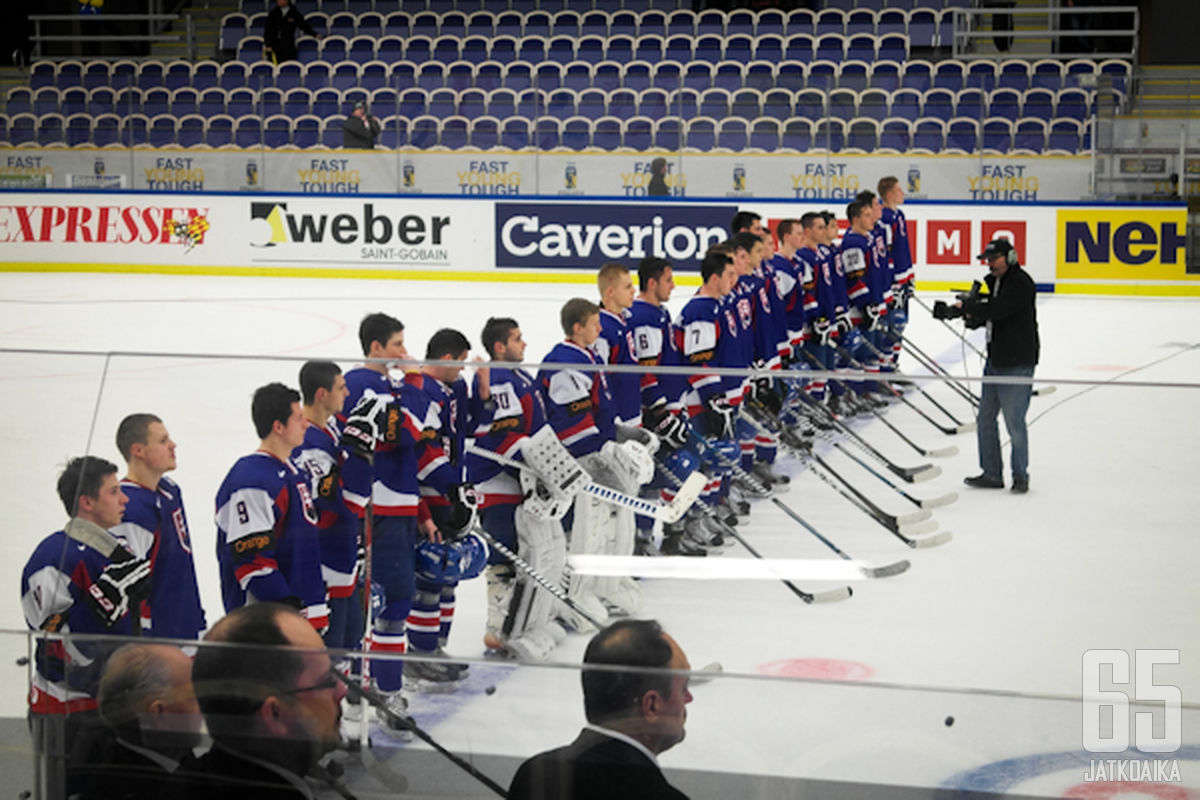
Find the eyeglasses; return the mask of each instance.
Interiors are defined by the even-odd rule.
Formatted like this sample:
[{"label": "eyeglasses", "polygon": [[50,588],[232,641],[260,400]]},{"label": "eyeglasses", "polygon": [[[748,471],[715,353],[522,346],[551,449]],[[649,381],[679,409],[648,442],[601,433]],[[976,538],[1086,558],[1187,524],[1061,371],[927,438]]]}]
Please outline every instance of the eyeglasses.
[{"label": "eyeglasses", "polygon": [[296,694],[314,691],[321,691],[336,688],[340,682],[334,675],[328,673],[324,679],[317,683],[310,686],[293,689],[282,692],[278,694],[287,695]]}]

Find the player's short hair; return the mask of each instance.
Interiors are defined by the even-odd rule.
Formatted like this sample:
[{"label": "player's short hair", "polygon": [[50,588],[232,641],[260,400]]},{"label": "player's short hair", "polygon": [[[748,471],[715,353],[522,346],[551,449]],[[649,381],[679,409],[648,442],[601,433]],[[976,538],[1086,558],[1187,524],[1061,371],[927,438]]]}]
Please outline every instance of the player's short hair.
[{"label": "player's short hair", "polygon": [[305,405],[311,405],[315,400],[317,390],[321,388],[332,390],[336,377],[341,374],[342,370],[337,364],[331,361],[313,360],[305,363],[302,367],[299,374],[299,381],[302,400]]},{"label": "player's short hair", "polygon": [[503,317],[491,317],[486,322],[481,334],[481,342],[489,357],[495,357],[494,348],[497,343],[507,343],[512,331],[520,327],[515,319]]},{"label": "player's short hair", "polygon": [[560,321],[564,334],[569,337],[573,334],[575,325],[584,325],[591,316],[599,313],[600,308],[597,304],[582,298],[572,298],[565,303],[561,310]]},{"label": "player's short hair", "polygon": [[753,252],[755,246],[762,243],[762,239],[758,236],[747,232],[735,233],[727,242],[732,250],[743,250],[749,254]]},{"label": "player's short hair", "polygon": [[732,257],[729,249],[721,246],[714,246],[707,251],[701,263],[701,273],[702,281],[706,283],[711,277],[721,275],[732,262]]},{"label": "player's short hair", "polygon": [[762,216],[757,213],[749,211],[739,211],[734,216],[730,225],[730,232],[735,235],[741,232],[748,231],[755,220],[760,220]]},{"label": "player's short hair", "polygon": [[813,226],[818,218],[823,218],[823,215],[819,212],[813,212],[809,211],[802,215],[799,220],[800,225],[806,230],[810,230]]},{"label": "player's short hair", "polygon": [[781,240],[786,236],[791,234],[798,221],[794,219],[783,219],[777,224],[775,232],[776,237]]},{"label": "player's short hair", "polygon": [[161,699],[175,688],[174,675],[170,664],[164,657],[166,649],[179,650],[170,644],[126,644],[114,652],[106,662],[98,685],[97,698],[100,715],[111,727],[120,727],[136,720],[139,714],[147,710],[152,701]]},{"label": "player's short hair", "polygon": [[292,414],[292,404],[301,401],[300,393],[281,383],[274,382],[261,387],[255,391],[252,401],[252,417],[259,439],[264,439],[273,431],[273,423],[277,421],[286,425]]},{"label": "player's short hair", "polygon": [[827,225],[831,223],[836,223],[837,217],[832,211],[825,210],[820,212]]},{"label": "player's short hair", "polygon": [[134,444],[146,444],[149,426],[153,423],[161,423],[162,421],[158,416],[148,413],[135,413],[127,416],[121,421],[118,427],[115,440],[117,448],[124,459],[128,462],[131,456],[131,449]]},{"label": "player's short hair", "polygon": [[851,223],[858,218],[871,205],[873,201],[859,197],[848,204],[846,211],[847,218]]},{"label": "player's short hair", "polygon": [[884,196],[899,184],[899,179],[895,176],[885,176],[878,181],[877,188],[878,194],[882,197]]},{"label": "player's short hair", "polygon": [[78,498],[85,496],[92,498],[98,497],[100,487],[106,477],[117,472],[117,466],[105,459],[93,456],[76,457],[67,463],[57,482],[57,492],[68,515],[75,516]]},{"label": "player's short hair", "polygon": [[875,192],[868,190],[862,190],[855,195],[855,199],[863,201],[869,205],[873,203],[876,197]]},{"label": "player's short hair", "polygon": [[255,712],[268,697],[293,689],[305,667],[304,659],[280,628],[283,616],[299,613],[283,604],[267,602],[238,607],[217,622],[204,638],[204,642],[217,642],[241,647],[203,646],[199,648],[192,667],[192,678],[199,706],[214,737],[243,733],[247,718]]},{"label": "player's short hair", "polygon": [[629,271],[626,266],[618,262],[609,262],[602,265],[597,274],[597,283],[601,298],[608,287],[615,285],[622,276],[628,275]]},{"label": "player's short hair", "polygon": [[660,280],[667,269],[672,269],[671,263],[663,258],[655,256],[649,256],[642,259],[639,263],[638,268],[639,290],[646,291],[651,280]]},{"label": "player's short hair", "polygon": [[431,360],[438,359],[448,356],[456,358],[470,350],[470,343],[466,336],[456,329],[442,328],[435,332],[427,344],[425,358]]},{"label": "player's short hair", "polygon": [[382,346],[386,344],[395,333],[405,330],[402,322],[391,316],[381,312],[369,314],[360,322],[359,333],[360,343],[364,357],[370,354],[370,346],[372,342],[379,342]]},{"label": "player's short hair", "polygon": [[584,665],[628,666],[638,668],[631,671],[583,669],[581,676],[586,717],[589,722],[595,724],[629,715],[638,700],[650,690],[658,690],[665,698],[671,694],[671,674],[653,671],[669,667],[673,649],[664,637],[661,625],[653,620],[624,619],[617,622],[600,631],[588,642],[583,661]]}]

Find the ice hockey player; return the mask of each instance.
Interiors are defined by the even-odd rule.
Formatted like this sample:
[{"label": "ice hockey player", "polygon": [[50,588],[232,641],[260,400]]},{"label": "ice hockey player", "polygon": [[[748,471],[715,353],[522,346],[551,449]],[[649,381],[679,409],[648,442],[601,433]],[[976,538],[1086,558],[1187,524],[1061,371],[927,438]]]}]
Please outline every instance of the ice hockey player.
[{"label": "ice hockey player", "polygon": [[144,633],[157,637],[194,640],[207,628],[193,561],[192,545],[180,488],[164,474],[176,468],[176,447],[160,418],[152,414],[139,413],[126,416],[117,427],[116,446],[127,464],[126,476],[120,484],[128,500],[122,522],[112,532],[141,551],[149,554],[152,566],[151,593],[142,609],[149,614],[141,619]]},{"label": "ice hockey player", "polygon": [[[138,606],[150,592],[151,566],[144,553],[133,553],[108,531],[120,523],[126,502],[117,477],[117,465],[91,455],[70,460],[57,482],[57,492],[70,519],[63,530],[50,535],[37,546],[21,574],[21,603],[29,630],[54,634],[94,634],[135,635],[139,629]],[[115,648],[95,642],[38,638],[29,698],[32,739],[44,762],[47,797],[67,797],[65,777],[69,747],[79,729],[97,718],[96,688],[107,655]]]},{"label": "ice hockey player", "polygon": [[[652,473],[652,465],[644,447],[627,440],[618,445],[613,401],[604,372],[598,371],[547,367],[538,372],[538,381],[546,395],[549,422],[560,441],[598,483],[633,495]],[[571,552],[632,555],[636,537],[632,511],[615,508],[586,493],[578,495],[570,518],[563,518]],[[577,297],[565,303],[559,316],[566,339],[553,348],[543,361],[562,364],[599,365],[603,363],[592,347],[600,334],[599,306]],[[635,614],[640,602],[640,591],[632,580],[625,578],[599,580],[593,577],[571,576],[569,595],[603,623],[610,608],[615,613]],[[576,614],[567,621],[576,629],[592,627]],[[639,472],[647,472],[640,481],[635,478]]]},{"label": "ice hockey player", "polygon": [[[820,212],[806,212],[798,221],[804,232],[804,240],[793,258],[802,265],[806,278],[811,275],[813,306],[806,314],[806,323],[812,334],[797,352],[797,359],[808,363],[816,369],[830,372],[836,365],[834,351],[830,344],[838,335],[837,318],[848,310],[836,302],[834,284],[836,254],[829,248],[825,219]],[[827,382],[824,378],[816,378],[807,385],[809,394],[816,402],[825,403]]]},{"label": "ice hockey player", "polygon": [[[428,689],[448,689],[465,676],[469,665],[447,661],[445,650],[453,620],[458,581],[478,576],[486,566],[487,550],[481,539],[470,531],[476,522],[477,492],[466,476],[464,456],[466,439],[478,423],[488,422],[493,405],[486,366],[479,369],[483,373],[477,404],[472,405],[460,366],[425,364],[419,372],[407,373],[404,383],[427,399],[432,413],[416,449],[421,498],[420,517],[428,516],[435,528],[433,535],[418,542],[413,605],[407,623],[409,652],[442,661],[406,661],[404,675]],[[427,361],[467,361],[471,344],[461,332],[446,328],[436,331],[428,341],[425,356]],[[481,417],[471,420],[472,406]]]},{"label": "ice hockey player", "polygon": [[[886,324],[887,302],[891,295],[891,282],[885,266],[879,266],[874,234],[875,214],[873,193],[864,192],[848,205],[846,215],[851,226],[841,240],[841,261],[846,273],[850,306],[850,320],[854,328],[846,331],[840,346],[845,352],[843,358],[850,358],[865,367],[868,373],[878,373],[882,365],[863,339],[877,347],[882,334],[882,326]],[[860,404],[876,404],[866,394],[879,389],[878,383],[857,381],[850,384],[860,394]]]},{"label": "ice hockey player", "polygon": [[345,457],[340,445],[341,432],[336,420],[349,392],[339,366],[329,361],[309,361],[302,366],[299,375],[305,424],[304,441],[292,454],[293,460],[308,472],[315,506],[317,511],[322,573],[325,582],[330,615],[329,626],[323,637],[328,647],[336,649],[359,649],[363,633],[362,596],[355,597],[358,568],[359,526],[356,515],[345,502],[342,473]]},{"label": "ice hockey player", "polygon": [[[598,273],[597,280],[601,299],[600,310],[601,332],[593,347],[605,364],[631,366],[636,363],[632,355],[633,344],[628,323],[629,311],[634,299],[634,291],[629,269],[615,261],[603,265]],[[614,403],[614,425],[641,426],[640,377],[634,372],[614,372],[606,375]]]},{"label": "ice hockey player", "polygon": [[[522,441],[547,424],[546,402],[533,376],[515,365],[524,359],[526,345],[517,321],[511,318],[488,318],[480,338],[490,357],[489,369],[475,372],[472,408],[481,407],[480,394],[487,383],[493,403],[490,417],[474,411],[474,419],[487,421],[474,427],[475,447],[520,461]],[[534,513],[526,501],[517,470],[468,451],[466,460],[469,478],[481,492],[480,524],[491,536],[517,555],[554,586],[561,582],[566,555],[566,542],[560,519]],[[533,661],[544,661],[565,636],[565,629],[557,620],[557,602],[524,572],[519,572],[498,549],[491,550],[486,571],[488,605],[484,641],[487,656]]]},{"label": "ice hockey player", "polygon": [[256,389],[252,401],[252,418],[261,443],[258,450],[237,460],[219,487],[216,498],[217,549],[225,611],[256,602],[280,602],[297,609],[319,633],[328,626],[328,608],[322,574],[316,511],[307,474],[290,458],[295,449],[303,444],[306,426],[298,392],[282,384],[274,383]]},{"label": "ice hockey player", "polygon": [[[877,187],[882,206],[880,221],[885,233],[885,240],[892,277],[892,292],[893,298],[889,319],[889,327],[898,336],[902,335],[907,325],[909,300],[913,291],[915,280],[906,216],[900,206],[904,200],[904,190],[895,176],[886,176],[880,180]],[[891,342],[892,365],[896,364],[901,351],[901,344],[898,339]]]}]

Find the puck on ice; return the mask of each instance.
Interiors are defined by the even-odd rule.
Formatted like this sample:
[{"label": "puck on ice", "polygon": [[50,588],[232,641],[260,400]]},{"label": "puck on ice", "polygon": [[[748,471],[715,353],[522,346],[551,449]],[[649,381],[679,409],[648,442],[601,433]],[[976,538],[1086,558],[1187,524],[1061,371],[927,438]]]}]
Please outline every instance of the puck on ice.
[{"label": "puck on ice", "polygon": [[485,692],[488,695],[493,695],[496,691],[496,686],[492,685],[486,687]]},{"label": "puck on ice", "polygon": [[953,716],[947,716],[944,721],[945,726],[949,727],[954,725],[955,720]]}]

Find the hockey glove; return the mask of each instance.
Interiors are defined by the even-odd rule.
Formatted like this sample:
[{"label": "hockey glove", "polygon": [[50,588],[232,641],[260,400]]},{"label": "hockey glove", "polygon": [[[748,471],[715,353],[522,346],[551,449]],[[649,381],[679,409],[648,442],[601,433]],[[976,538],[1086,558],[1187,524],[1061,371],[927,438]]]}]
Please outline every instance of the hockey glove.
[{"label": "hockey glove", "polygon": [[773,415],[777,417],[782,410],[782,399],[776,390],[774,381],[771,377],[761,376],[753,380],[750,385],[750,397]]},{"label": "hockey glove", "polygon": [[463,484],[452,488],[447,497],[450,503],[448,513],[439,527],[445,537],[452,539],[456,539],[471,530],[477,522],[477,510],[480,498],[472,484]]},{"label": "hockey glove", "polygon": [[837,329],[834,323],[825,317],[821,317],[814,322],[812,326],[818,342],[822,346],[828,346],[831,340],[836,334]]},{"label": "hockey glove", "polygon": [[844,311],[836,315],[836,326],[839,333],[844,334],[855,328],[852,317],[848,311]]},{"label": "hockey glove", "polygon": [[688,443],[688,424],[681,419],[678,414],[673,414],[665,410],[654,423],[649,426],[651,431],[669,447],[677,450]]},{"label": "hockey glove", "polygon": [[365,458],[370,458],[387,427],[389,413],[391,413],[391,398],[382,395],[372,394],[363,397],[350,413],[343,428],[341,444],[353,453]]},{"label": "hockey glove", "polygon": [[105,568],[97,579],[88,586],[84,596],[87,603],[106,627],[111,627],[118,622],[150,592],[151,566],[149,559],[136,559],[126,551],[118,550],[112,557],[118,559],[120,553],[124,553],[123,561],[115,561]]},{"label": "hockey glove", "polygon": [[723,438],[733,438],[735,430],[736,410],[724,396],[716,396],[710,402],[707,411],[712,435]]},{"label": "hockey glove", "polygon": [[887,306],[884,302],[877,304],[871,304],[866,307],[867,316],[865,322],[867,330],[873,331],[879,329],[887,312]]}]

